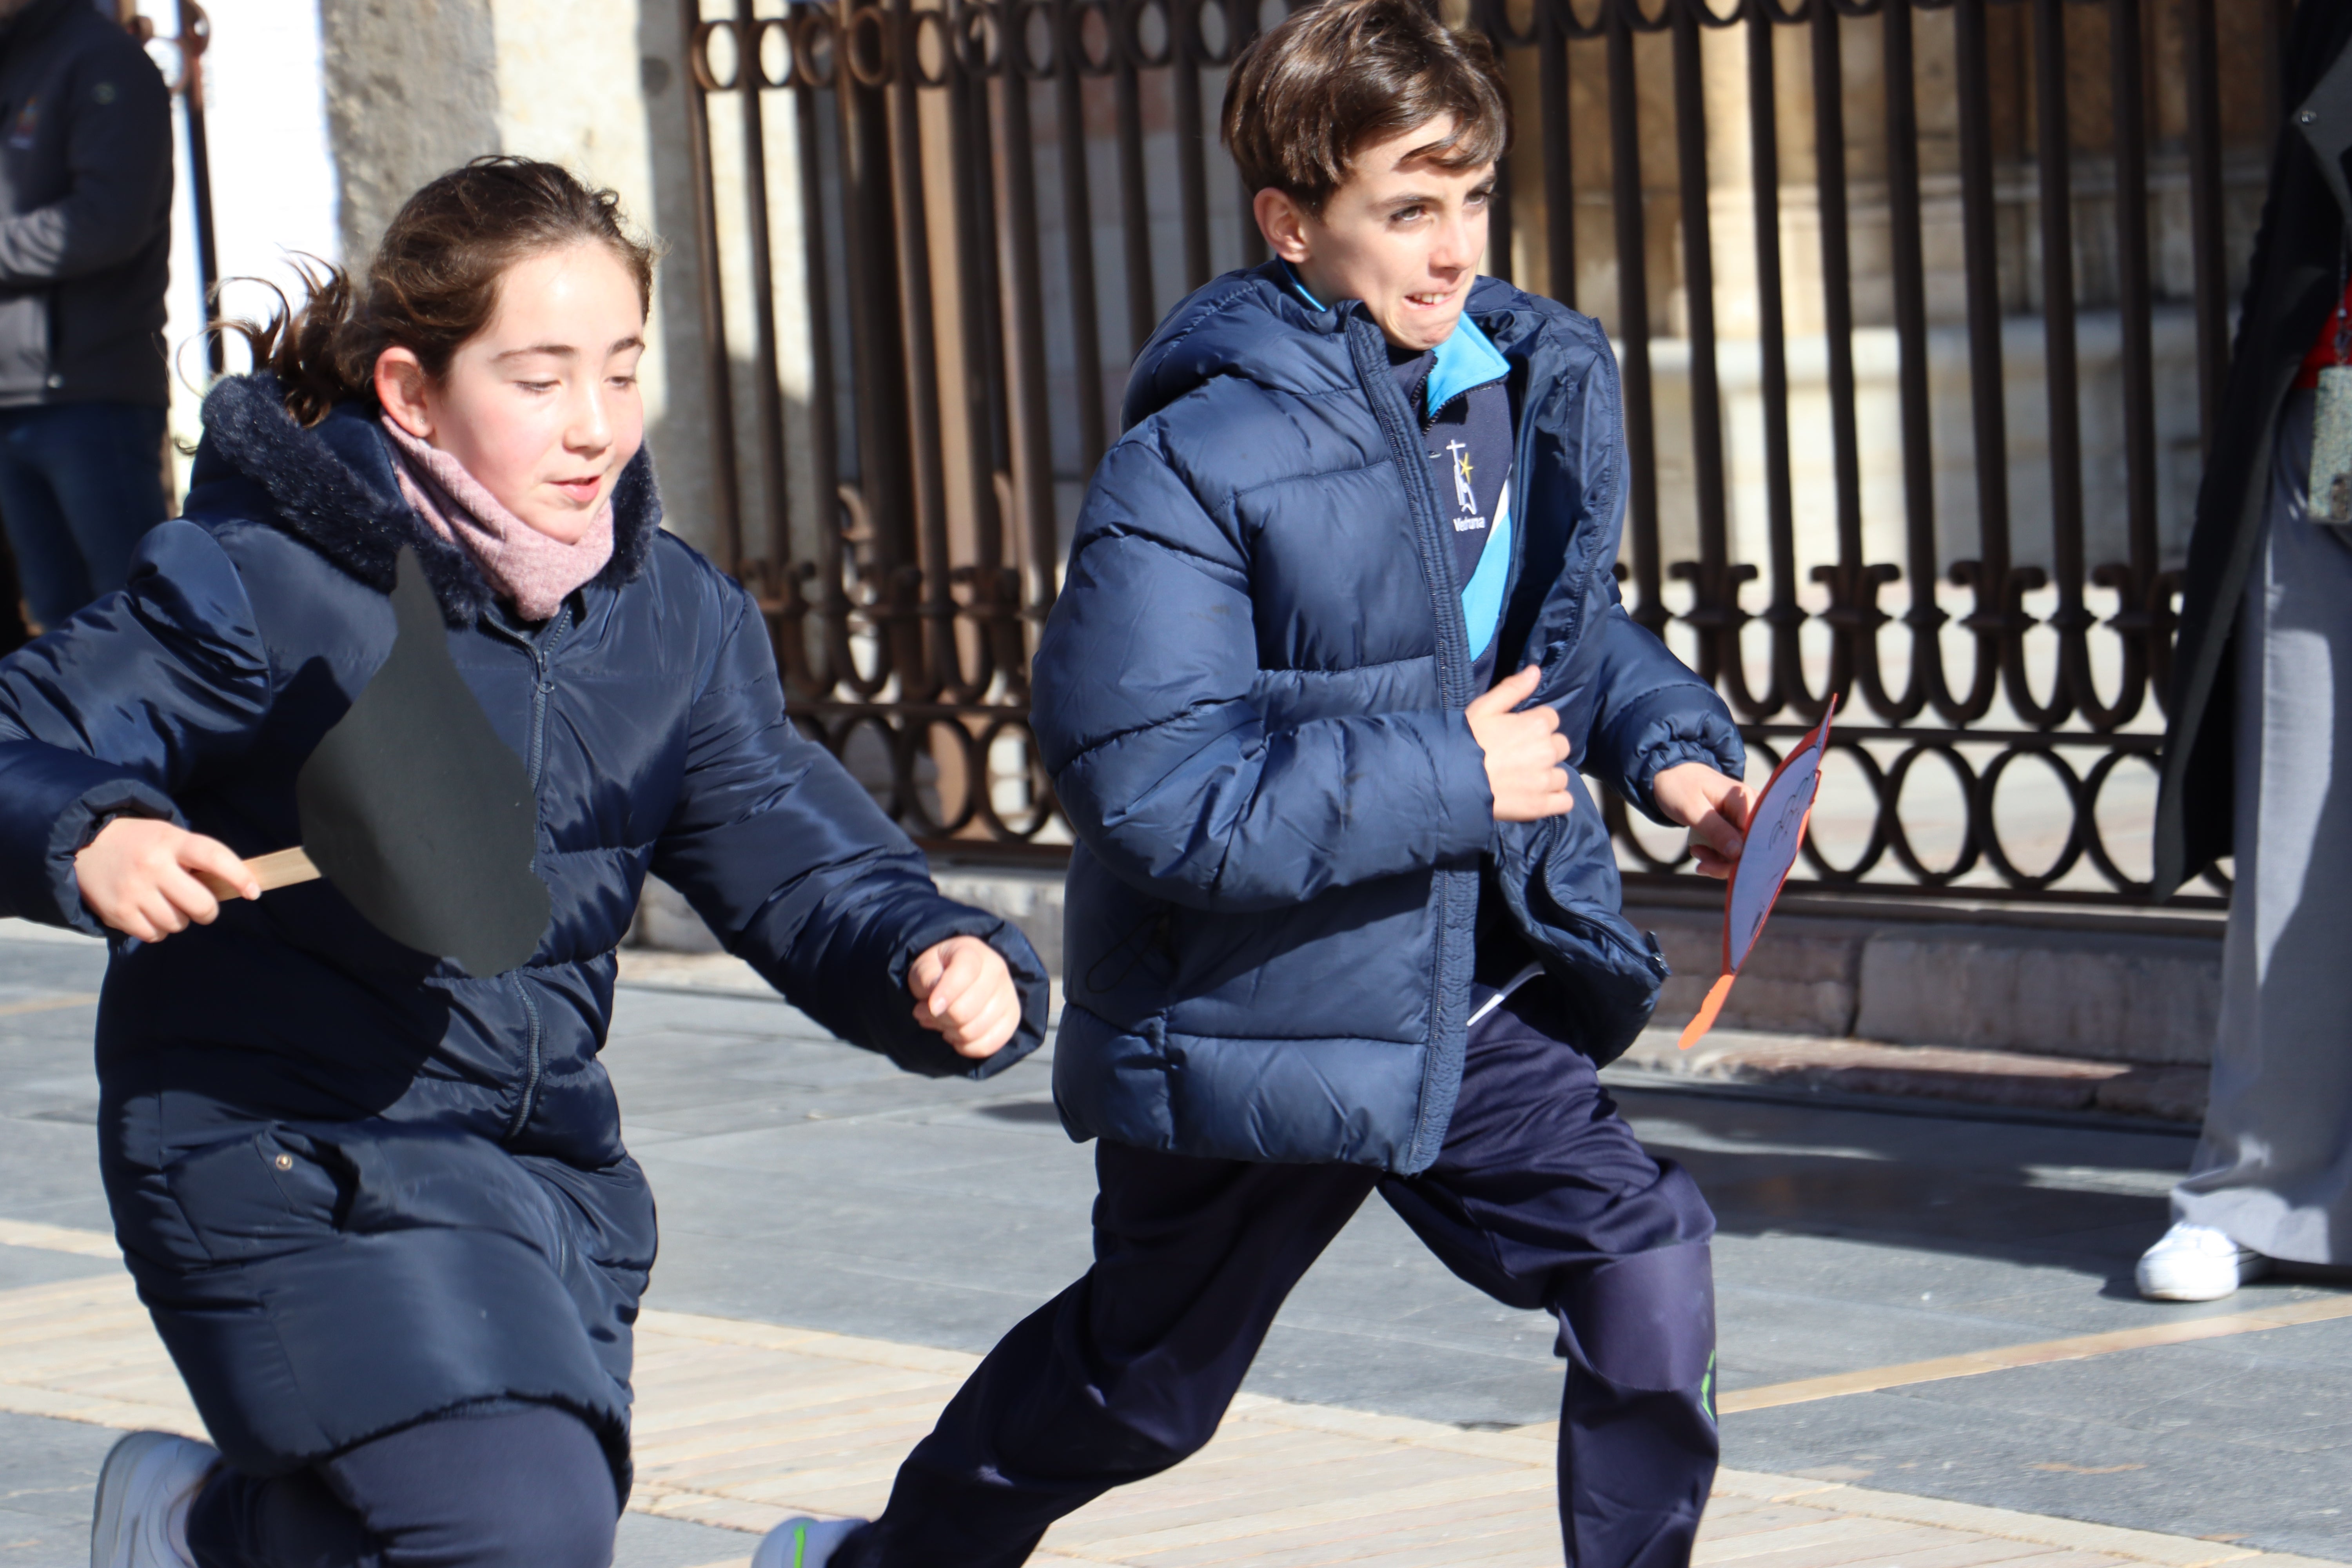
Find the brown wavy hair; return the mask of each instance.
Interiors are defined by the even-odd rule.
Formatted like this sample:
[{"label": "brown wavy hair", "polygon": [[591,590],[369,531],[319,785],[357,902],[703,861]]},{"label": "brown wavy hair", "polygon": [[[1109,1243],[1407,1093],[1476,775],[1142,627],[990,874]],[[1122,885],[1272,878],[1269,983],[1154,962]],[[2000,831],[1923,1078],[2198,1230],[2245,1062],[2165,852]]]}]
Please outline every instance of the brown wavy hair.
[{"label": "brown wavy hair", "polygon": [[267,322],[225,321],[221,329],[245,339],[257,367],[278,377],[288,411],[301,426],[315,426],[337,403],[372,397],[375,364],[385,348],[406,347],[435,380],[444,375],[457,349],[486,328],[497,306],[499,281],[509,267],[530,257],[578,243],[603,244],[629,270],[644,310],[649,310],[656,251],[625,225],[615,193],[589,187],[559,164],[509,155],[488,155],[441,175],[409,197],[387,227],[361,283],[342,269],[311,258],[301,263],[307,296],[298,307],[279,293],[278,307]]},{"label": "brown wavy hair", "polygon": [[1355,155],[1367,145],[1446,116],[1454,122],[1449,137],[1421,153],[1444,169],[1458,172],[1495,162],[1508,150],[1513,133],[1511,103],[1504,76],[1483,33],[1448,29],[1418,0],[1323,0],[1294,13],[1246,47],[1231,68],[1221,114],[1221,132],[1249,192],[1280,189],[1317,216],[1352,172]]}]

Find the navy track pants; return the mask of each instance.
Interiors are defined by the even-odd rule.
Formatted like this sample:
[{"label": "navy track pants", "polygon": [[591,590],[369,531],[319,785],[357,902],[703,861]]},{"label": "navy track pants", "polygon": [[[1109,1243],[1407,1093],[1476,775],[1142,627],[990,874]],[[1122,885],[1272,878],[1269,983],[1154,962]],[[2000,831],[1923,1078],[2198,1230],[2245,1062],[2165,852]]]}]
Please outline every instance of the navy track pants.
[{"label": "navy track pants", "polygon": [[1565,1559],[1571,1568],[1677,1568],[1687,1562],[1719,1452],[1712,1405],[1714,1311],[1708,1247],[1714,1219],[1686,1172],[1643,1151],[1599,1083],[1593,1062],[1559,1037],[1538,984],[1517,994],[1472,1029],[1459,1100],[1440,1158],[1424,1173],[1402,1178],[1357,1167],[1263,1164],[1161,1154],[1108,1143],[1098,1146],[1094,1268],[1015,1328],[992,1351],[900,1469],[887,1511],[839,1559],[858,1568],[1012,1568],[1026,1560],[1050,1523],[1113,1487],[1160,1473],[1211,1438],[1287,1293],[1375,1188],[1454,1273],[1504,1304],[1554,1313],[1567,1369],[1558,1457]]}]

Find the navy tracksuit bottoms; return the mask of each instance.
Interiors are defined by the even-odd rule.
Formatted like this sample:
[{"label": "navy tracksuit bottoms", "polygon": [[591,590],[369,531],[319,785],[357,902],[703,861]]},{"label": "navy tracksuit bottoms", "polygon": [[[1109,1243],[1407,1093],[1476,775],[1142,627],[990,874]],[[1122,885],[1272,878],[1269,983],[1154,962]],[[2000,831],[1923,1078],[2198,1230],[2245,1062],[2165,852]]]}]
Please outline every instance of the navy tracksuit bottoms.
[{"label": "navy tracksuit bottoms", "polygon": [[1349,1166],[1281,1165],[1194,1158],[1100,1144],[1093,1268],[997,1344],[900,1469],[887,1511],[835,1560],[859,1568],[1012,1568],[1028,1557],[1050,1524],[1108,1489],[1164,1470],[1202,1447],[1214,1432],[1287,1293],[1375,1188],[1459,1277],[1507,1305],[1553,1312],[1567,1368],[1558,1463],[1563,1539],[1570,1568],[1678,1568],[1686,1563],[1718,1458],[1713,1404],[1712,1216],[1688,1174],[1643,1151],[1548,1006],[1549,985],[1520,990],[1471,1030],[1458,1103],[1438,1161],[1412,1178]]}]

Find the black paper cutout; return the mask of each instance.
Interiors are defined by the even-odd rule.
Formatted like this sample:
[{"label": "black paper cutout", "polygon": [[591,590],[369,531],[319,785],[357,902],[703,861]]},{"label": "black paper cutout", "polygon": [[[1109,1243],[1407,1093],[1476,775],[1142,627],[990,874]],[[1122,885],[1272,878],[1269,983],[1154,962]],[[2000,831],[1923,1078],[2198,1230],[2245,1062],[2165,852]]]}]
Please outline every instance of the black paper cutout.
[{"label": "black paper cutout", "polygon": [[401,550],[391,599],[398,622],[394,649],[342,719],[325,734],[297,776],[297,794],[304,851],[343,897],[385,935],[421,952],[449,957],[476,977],[499,973],[525,963],[538,948],[551,920],[551,897],[531,868],[537,837],[536,800],[523,763],[498,734],[451,659],[442,615],[413,548]]}]

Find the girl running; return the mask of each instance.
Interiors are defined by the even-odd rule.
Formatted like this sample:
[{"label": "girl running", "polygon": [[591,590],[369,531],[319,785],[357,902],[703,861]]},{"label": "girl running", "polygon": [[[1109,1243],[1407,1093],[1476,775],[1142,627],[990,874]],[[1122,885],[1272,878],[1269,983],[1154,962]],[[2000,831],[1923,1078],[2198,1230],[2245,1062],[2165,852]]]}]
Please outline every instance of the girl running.
[{"label": "girl running", "polygon": [[[0,911],[106,934],[112,945],[97,1037],[103,1174],[127,1263],[219,1449],[152,1433],[124,1439],[100,1481],[92,1562],[107,1568],[486,1565],[602,1568],[628,1487],[631,1329],[656,1252],[655,1207],[597,1056],[613,1010],[614,956],[648,871],[680,888],[728,947],[829,1029],[918,1073],[989,1075],[1038,1046],[1046,994],[1041,964],[1017,931],[939,895],[919,856],[833,758],[790,726],[765,623],[746,592],[661,529],[637,380],[654,258],[622,225],[614,200],[550,163],[492,157],[434,181],[401,209],[362,284],[326,272],[305,304],[250,331],[259,369],[212,391],[185,515],[147,535],[128,585],[0,664]],[[295,774],[389,653],[395,558],[406,547],[423,563],[460,674],[531,777],[551,921],[535,956],[509,973],[478,976],[379,934],[325,881],[260,894],[241,859],[299,843]]]}]

